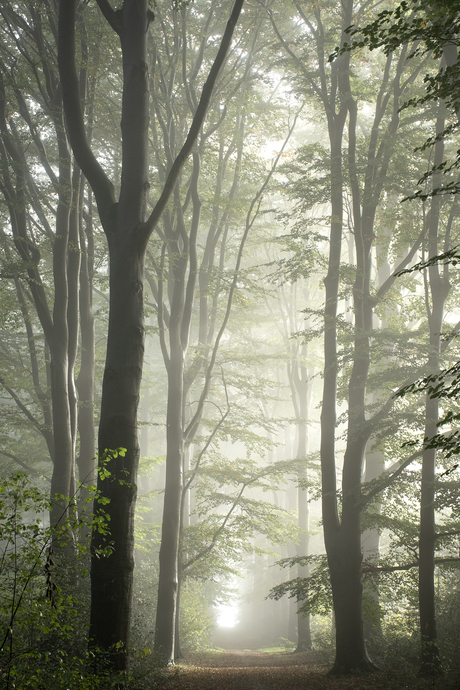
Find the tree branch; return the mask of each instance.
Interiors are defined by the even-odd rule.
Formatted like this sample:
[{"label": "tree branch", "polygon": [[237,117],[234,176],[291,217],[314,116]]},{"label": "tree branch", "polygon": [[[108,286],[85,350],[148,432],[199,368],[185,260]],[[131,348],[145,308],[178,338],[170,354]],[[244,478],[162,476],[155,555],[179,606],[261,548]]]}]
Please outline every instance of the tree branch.
[{"label": "tree branch", "polygon": [[96,0],[100,10],[106,20],[114,31],[119,35],[121,34],[122,26],[122,10],[115,11],[107,0]]},{"label": "tree branch", "polygon": [[[369,563],[365,563],[362,568],[363,574],[392,573],[390,572],[405,571],[419,567],[419,561],[414,562],[397,566],[374,566]],[[443,558],[435,558],[434,561],[435,565],[452,564],[460,564],[460,557],[445,557]]]},{"label": "tree branch", "polygon": [[[38,476],[44,476],[33,468],[27,464],[22,460],[16,456],[16,454],[0,449],[0,454],[11,459],[29,473]],[[48,477],[45,478],[49,479]]]},{"label": "tree branch", "polygon": [[143,239],[146,244],[152,232],[156,226],[176,184],[181,170],[195,144],[205,118],[215,84],[220,71],[226,59],[228,51],[236,24],[239,17],[244,0],[236,0],[231,15],[229,19],[216,57],[203,88],[201,97],[186,140],[175,160],[167,177],[163,190],[149,218],[142,226]]},{"label": "tree branch", "polygon": [[415,452],[407,458],[393,471],[393,466],[377,480],[377,486],[373,489],[365,492],[366,484],[363,484],[363,488],[362,499],[363,503],[368,504],[375,496],[393,483],[414,460],[423,455],[424,449]]},{"label": "tree branch", "polygon": [[58,64],[62,89],[63,103],[69,139],[76,159],[93,190],[104,230],[107,231],[111,219],[109,215],[115,204],[115,198],[113,185],[92,152],[86,134],[80,96],[80,90],[76,67],[75,52],[76,0],[60,0],[59,7],[58,52]]},{"label": "tree branch", "polygon": [[271,168],[266,177],[264,182],[254,197],[249,208],[246,219],[246,226],[241,240],[234,271],[234,275],[230,287],[225,314],[219,331],[216,338],[208,366],[202,391],[197,409],[185,432],[184,438],[193,435],[201,417],[204,404],[206,400],[211,382],[211,376],[215,363],[220,342],[227,326],[231,311],[234,294],[237,286],[242,258],[245,245],[249,232],[257,218],[264,193],[274,173],[294,130],[299,115],[303,108],[303,104],[295,116],[295,117],[281,148],[274,161]]}]

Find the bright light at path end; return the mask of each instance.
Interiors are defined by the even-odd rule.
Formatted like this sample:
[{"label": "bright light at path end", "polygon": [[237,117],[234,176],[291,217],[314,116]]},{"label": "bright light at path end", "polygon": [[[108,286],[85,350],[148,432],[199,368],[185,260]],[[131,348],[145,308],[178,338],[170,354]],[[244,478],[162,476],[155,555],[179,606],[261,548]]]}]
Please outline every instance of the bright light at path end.
[{"label": "bright light at path end", "polygon": [[237,624],[238,620],[238,608],[234,606],[230,605],[219,605],[217,613],[217,625],[220,627],[233,627]]}]

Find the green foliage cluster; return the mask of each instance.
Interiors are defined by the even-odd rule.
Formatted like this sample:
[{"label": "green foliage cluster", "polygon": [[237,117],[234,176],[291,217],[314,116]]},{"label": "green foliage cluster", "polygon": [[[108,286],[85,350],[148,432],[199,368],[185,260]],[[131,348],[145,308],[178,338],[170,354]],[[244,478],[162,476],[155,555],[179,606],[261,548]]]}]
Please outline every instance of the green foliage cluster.
[{"label": "green foliage cluster", "polygon": [[184,583],[181,593],[181,602],[182,606],[180,620],[182,646],[184,654],[196,652],[210,647],[211,634],[214,626],[214,618],[209,606],[209,596],[211,593],[205,583],[198,582],[188,578]]},{"label": "green foliage cluster", "polygon": [[[426,104],[441,102],[455,115],[454,121],[448,123],[443,131],[428,138],[420,148],[422,151],[433,146],[437,141],[451,139],[459,130],[458,114],[460,110],[460,92],[458,86],[460,82],[460,64],[457,54],[459,44],[460,14],[460,3],[456,0],[433,0],[427,3],[419,0],[404,0],[394,8],[381,11],[373,21],[364,26],[351,26],[346,30],[353,40],[342,45],[331,54],[330,61],[347,51],[366,48],[371,50],[382,49],[386,55],[403,47],[411,44],[410,59],[416,56],[435,58],[436,62],[431,64],[432,69],[424,75],[425,93],[407,99],[401,108],[413,107],[419,110]],[[422,184],[439,171],[445,174],[444,183],[427,193],[423,188],[407,198],[418,198],[423,200],[440,193],[456,194],[460,188],[455,176],[460,166],[460,150],[457,151],[453,161],[446,160],[436,166],[432,166],[418,181]]]},{"label": "green foliage cluster", "polygon": [[298,557],[282,559],[277,563],[283,568],[291,568],[295,565],[309,566],[313,569],[310,577],[296,577],[272,588],[269,595],[273,600],[279,600],[282,596],[287,595],[302,604],[300,611],[304,614],[309,614],[322,616],[326,615],[332,611],[332,595],[327,557],[323,555],[313,555],[306,557]]},{"label": "green foliage cluster", "polygon": [[[89,582],[87,546],[80,542],[77,549],[73,534],[82,533],[82,526],[90,527],[84,519],[77,516],[77,496],[67,502],[72,517],[65,519],[56,531],[48,526],[50,499],[22,472],[0,480],[0,689],[7,690],[106,690],[113,688],[143,687],[143,678],[150,688],[154,686],[157,671],[150,650],[142,648],[132,653],[135,658],[133,677],[119,676],[105,668],[104,656],[95,650],[87,651],[87,635],[89,611]],[[100,507],[96,528],[109,536],[109,526]],[[99,552],[99,557],[106,557],[111,552],[109,546]],[[86,500],[90,502],[98,496],[93,490]]]},{"label": "green foliage cluster", "polygon": [[[417,42],[413,55],[425,51],[432,51],[436,57],[441,57],[446,42],[457,45],[460,26],[460,3],[456,0],[432,0],[428,3],[417,0],[405,0],[392,9],[386,9],[378,13],[376,19],[363,27],[349,27],[346,32],[352,36],[360,35],[351,44],[345,42],[340,50],[344,52],[351,49],[367,47],[371,50],[382,47],[387,54],[403,43]],[[334,59],[337,54],[333,54],[330,59]]]},{"label": "green foliage cluster", "polygon": [[[25,474],[16,474],[0,482],[0,535],[1,553],[0,576],[1,607],[0,611],[1,631],[0,663],[1,667],[0,688],[63,688],[90,687],[89,681],[85,679],[85,615],[88,603],[87,581],[84,563],[84,548],[71,554],[64,546],[70,533],[82,528],[78,519],[60,525],[57,533],[47,527],[50,502],[41,490],[32,484]],[[72,507],[77,508],[73,500]]]}]

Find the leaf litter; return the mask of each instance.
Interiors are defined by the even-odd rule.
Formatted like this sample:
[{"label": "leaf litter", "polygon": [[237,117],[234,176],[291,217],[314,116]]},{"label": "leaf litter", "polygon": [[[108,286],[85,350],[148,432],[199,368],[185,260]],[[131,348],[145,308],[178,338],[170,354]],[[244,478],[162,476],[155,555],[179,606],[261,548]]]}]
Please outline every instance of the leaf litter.
[{"label": "leaf litter", "polygon": [[438,679],[435,685],[432,678],[428,683],[415,677],[403,676],[394,672],[381,672],[357,676],[334,676],[327,673],[330,666],[319,663],[312,653],[299,654],[291,652],[278,652],[274,653],[242,650],[229,651],[192,655],[172,668],[161,686],[165,690],[410,690],[426,688],[444,690],[446,686]]}]

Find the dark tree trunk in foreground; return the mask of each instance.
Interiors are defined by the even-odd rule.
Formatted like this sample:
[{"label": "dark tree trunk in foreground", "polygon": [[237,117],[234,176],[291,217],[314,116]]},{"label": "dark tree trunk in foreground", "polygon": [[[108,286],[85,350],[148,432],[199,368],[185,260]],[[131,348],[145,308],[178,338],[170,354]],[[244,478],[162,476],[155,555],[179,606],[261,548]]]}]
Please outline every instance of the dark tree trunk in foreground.
[{"label": "dark tree trunk in foreground", "polygon": [[[103,384],[98,446],[101,459],[108,450],[106,468],[111,475],[98,477],[98,487],[101,497],[110,501],[104,508],[110,517],[110,539],[114,549],[108,558],[96,558],[93,551],[105,543],[97,528],[93,529],[91,581],[92,596],[90,631],[90,644],[109,653],[112,668],[122,670],[126,668],[132,602],[134,513],[139,450],[137,431],[137,415],[144,349],[143,280],[144,259],[148,241],[172,193],[180,171],[198,136],[218,73],[224,61],[243,2],[239,0],[235,4],[216,59],[205,85],[185,144],[172,165],[161,195],[151,215],[146,217],[148,187],[148,135],[149,113],[147,51],[146,45],[149,22],[153,19],[146,0],[125,0],[121,11],[116,11],[104,0],[98,3],[105,17],[120,39],[123,65],[123,89],[121,131],[123,156],[119,200],[115,198],[112,184],[94,156],[86,138],[79,96],[79,87],[75,63],[76,0],[61,0],[59,20],[59,65],[68,132],[75,157],[93,190],[102,224],[108,241],[110,260],[110,305],[106,363]],[[166,663],[173,657],[175,593],[171,608],[172,645],[160,655]],[[180,501],[167,507],[173,529],[179,529]],[[177,581],[177,551],[174,545],[169,570],[171,589]],[[124,448],[123,454],[109,451]],[[172,480],[180,484],[180,475]]]}]

